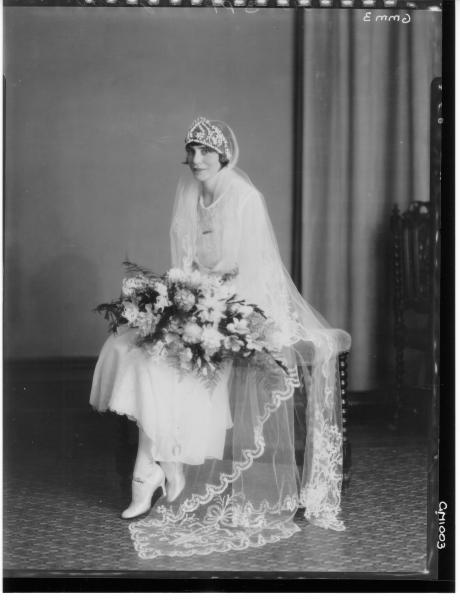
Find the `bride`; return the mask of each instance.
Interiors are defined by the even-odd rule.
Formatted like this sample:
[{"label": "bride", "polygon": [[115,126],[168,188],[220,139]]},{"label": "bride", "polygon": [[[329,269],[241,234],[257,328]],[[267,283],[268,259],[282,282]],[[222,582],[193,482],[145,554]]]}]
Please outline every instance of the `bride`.
[{"label": "bride", "polygon": [[[211,388],[191,374],[180,374],[162,358],[152,358],[134,344],[135,330],[127,328],[108,338],[101,351],[94,374],[90,403],[98,411],[110,410],[136,421],[139,431],[139,441],[132,481],[132,501],[120,516],[130,520],[129,529],[139,557],[149,559],[158,556],[185,556],[256,547],[288,537],[300,529],[292,519],[299,508],[305,509],[305,518],[320,526],[340,530],[344,528],[340,515],[342,468],[341,398],[337,380],[338,354],[351,347],[348,333],[333,328],[300,296],[282,262],[263,197],[244,172],[237,168],[238,146],[235,135],[227,124],[200,117],[193,122],[185,137],[186,162],[191,172],[179,179],[170,234],[173,266],[187,271],[194,267],[211,274],[234,274],[232,282],[239,296],[259,306],[278,327],[279,341],[288,371],[264,369],[249,363],[227,360],[217,384]],[[302,440],[295,438],[294,415],[300,405],[307,436]],[[164,493],[151,509],[152,497],[159,487]],[[303,463],[296,465],[296,451],[302,450]]]}]

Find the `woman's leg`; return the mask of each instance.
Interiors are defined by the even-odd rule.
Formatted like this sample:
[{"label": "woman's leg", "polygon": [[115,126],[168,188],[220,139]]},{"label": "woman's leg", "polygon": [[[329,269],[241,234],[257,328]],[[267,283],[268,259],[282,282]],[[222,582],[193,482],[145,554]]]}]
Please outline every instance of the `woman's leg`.
[{"label": "woman's leg", "polygon": [[166,476],[166,482],[167,499],[171,502],[177,498],[185,487],[185,477],[183,471],[183,464],[180,462],[171,462],[161,461],[160,465]]},{"label": "woman's leg", "polygon": [[156,463],[152,457],[151,450],[152,443],[150,439],[140,427],[139,429],[138,449],[134,467],[133,476],[142,479],[147,478],[151,475],[155,468]]},{"label": "woman's leg", "polygon": [[165,474],[161,467],[154,460],[151,453],[151,440],[139,427],[139,436],[138,451],[134,467],[132,483],[132,498],[131,503],[127,509],[121,514],[122,518],[133,518],[150,510],[152,497],[156,489],[160,486],[163,488],[163,493],[165,493]]}]

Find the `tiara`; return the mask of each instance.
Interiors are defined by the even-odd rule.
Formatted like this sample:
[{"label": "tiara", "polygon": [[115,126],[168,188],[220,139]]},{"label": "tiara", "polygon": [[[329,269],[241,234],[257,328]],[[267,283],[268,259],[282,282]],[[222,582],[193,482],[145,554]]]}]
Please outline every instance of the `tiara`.
[{"label": "tiara", "polygon": [[214,125],[207,119],[203,117],[198,117],[192,124],[186,135],[185,142],[186,145],[193,142],[201,144],[210,148],[223,155],[226,160],[230,160],[231,156],[230,148],[227,140],[222,131],[218,126]]}]

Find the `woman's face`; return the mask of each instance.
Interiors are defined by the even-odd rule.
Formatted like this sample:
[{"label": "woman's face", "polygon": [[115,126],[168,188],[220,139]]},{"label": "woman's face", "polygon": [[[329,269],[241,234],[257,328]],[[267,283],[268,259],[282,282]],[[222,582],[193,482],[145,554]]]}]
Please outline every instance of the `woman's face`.
[{"label": "woman's face", "polygon": [[186,148],[187,156],[187,162],[194,176],[198,181],[203,182],[212,178],[219,172],[222,166],[219,159],[219,154],[215,151],[203,145],[195,144],[191,144]]}]

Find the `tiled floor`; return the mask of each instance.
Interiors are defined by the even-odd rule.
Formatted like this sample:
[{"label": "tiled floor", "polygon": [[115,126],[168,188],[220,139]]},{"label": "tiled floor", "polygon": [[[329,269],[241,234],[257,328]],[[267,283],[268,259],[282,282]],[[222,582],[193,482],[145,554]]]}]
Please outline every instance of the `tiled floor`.
[{"label": "tiled floor", "polygon": [[416,434],[394,434],[376,424],[356,426],[351,432],[353,448],[353,467],[351,483],[343,499],[343,516],[347,529],[341,533],[311,526],[298,515],[297,521],[302,530],[289,539],[257,549],[209,555],[205,557],[140,559],[134,551],[126,522],[119,518],[120,511],[130,500],[121,489],[114,462],[113,443],[115,416],[67,411],[66,416],[40,410],[18,418],[11,411],[5,419],[6,440],[4,486],[4,569],[11,573],[32,569],[46,570],[175,571],[259,571],[330,572],[426,573],[426,495],[426,451],[423,437]]}]

